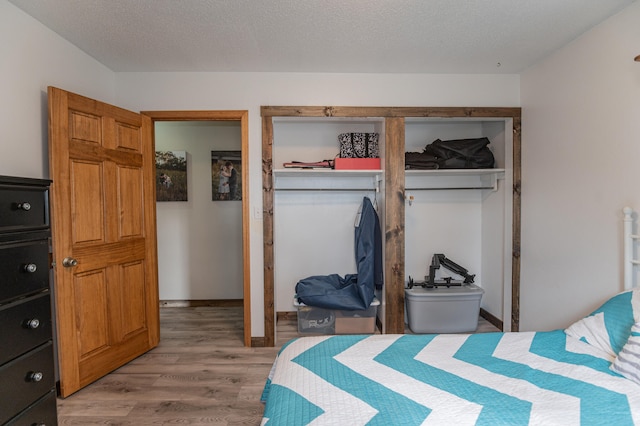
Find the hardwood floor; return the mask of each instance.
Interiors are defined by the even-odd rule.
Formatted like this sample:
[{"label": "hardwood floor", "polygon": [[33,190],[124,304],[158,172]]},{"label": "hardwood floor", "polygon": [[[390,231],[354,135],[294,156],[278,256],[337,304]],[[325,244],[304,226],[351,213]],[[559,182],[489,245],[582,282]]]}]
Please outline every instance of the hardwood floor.
[{"label": "hardwood floor", "polygon": [[242,308],[197,307],[193,308],[161,308],[161,338],[159,346],[68,398],[58,400],[59,425],[152,425],[161,424],[210,425],[259,425],[263,408],[259,400],[263,386],[276,354],[278,348],[248,348],[243,346],[243,323]]},{"label": "hardwood floor", "polygon": [[[296,320],[280,319],[277,324],[277,348],[248,348],[243,346],[243,322],[242,307],[162,307],[161,312],[161,340],[158,347],[65,399],[58,399],[58,416],[60,425],[147,425],[170,424],[193,425],[260,425],[263,409],[260,399],[263,386],[279,347],[285,342],[298,335]],[[498,331],[481,317],[478,331]]]}]

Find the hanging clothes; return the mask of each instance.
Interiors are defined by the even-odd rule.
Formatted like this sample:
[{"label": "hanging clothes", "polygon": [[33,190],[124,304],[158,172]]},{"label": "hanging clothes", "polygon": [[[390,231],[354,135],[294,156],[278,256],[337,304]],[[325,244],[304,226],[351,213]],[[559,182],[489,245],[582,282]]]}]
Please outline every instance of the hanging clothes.
[{"label": "hanging clothes", "polygon": [[377,213],[368,197],[364,197],[359,212],[359,219],[356,224],[354,237],[355,257],[357,270],[357,274],[347,274],[344,278],[337,274],[307,277],[299,281],[296,285],[296,293],[298,300],[306,305],[329,309],[350,310],[364,310],[368,308],[373,300],[375,288],[381,289],[383,283],[382,246],[380,223]]}]

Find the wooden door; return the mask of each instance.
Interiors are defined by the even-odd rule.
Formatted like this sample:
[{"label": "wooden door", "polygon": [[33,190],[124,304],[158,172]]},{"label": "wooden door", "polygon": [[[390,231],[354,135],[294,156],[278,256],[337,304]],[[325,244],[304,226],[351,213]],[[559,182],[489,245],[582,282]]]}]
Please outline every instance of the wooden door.
[{"label": "wooden door", "polygon": [[151,120],[147,117],[85,97],[50,87],[48,91],[49,109],[49,149],[51,185],[51,210],[55,304],[61,396],[65,397],[156,346],[159,340],[159,315],[155,207],[155,159],[153,150]]}]

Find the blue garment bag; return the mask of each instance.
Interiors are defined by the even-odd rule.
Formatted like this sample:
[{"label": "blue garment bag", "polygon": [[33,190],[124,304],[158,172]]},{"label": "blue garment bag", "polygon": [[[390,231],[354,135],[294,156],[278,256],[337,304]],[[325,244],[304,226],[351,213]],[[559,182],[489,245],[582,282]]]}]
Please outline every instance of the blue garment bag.
[{"label": "blue garment bag", "polygon": [[363,197],[359,221],[355,229],[355,257],[357,269],[357,274],[348,274],[343,277],[337,274],[310,276],[299,281],[295,287],[298,300],[306,305],[329,309],[348,310],[367,310],[374,298],[374,289],[381,288],[383,283],[382,264],[382,248],[379,218],[371,202],[368,197]]}]

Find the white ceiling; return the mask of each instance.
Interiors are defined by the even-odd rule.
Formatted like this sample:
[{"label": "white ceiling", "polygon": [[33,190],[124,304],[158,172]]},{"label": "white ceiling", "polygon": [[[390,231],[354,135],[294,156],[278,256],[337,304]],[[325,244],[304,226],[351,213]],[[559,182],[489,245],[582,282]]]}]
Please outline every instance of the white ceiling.
[{"label": "white ceiling", "polygon": [[212,71],[257,72],[487,73],[519,73],[633,2],[635,0],[8,0],[27,13],[115,72]]}]

